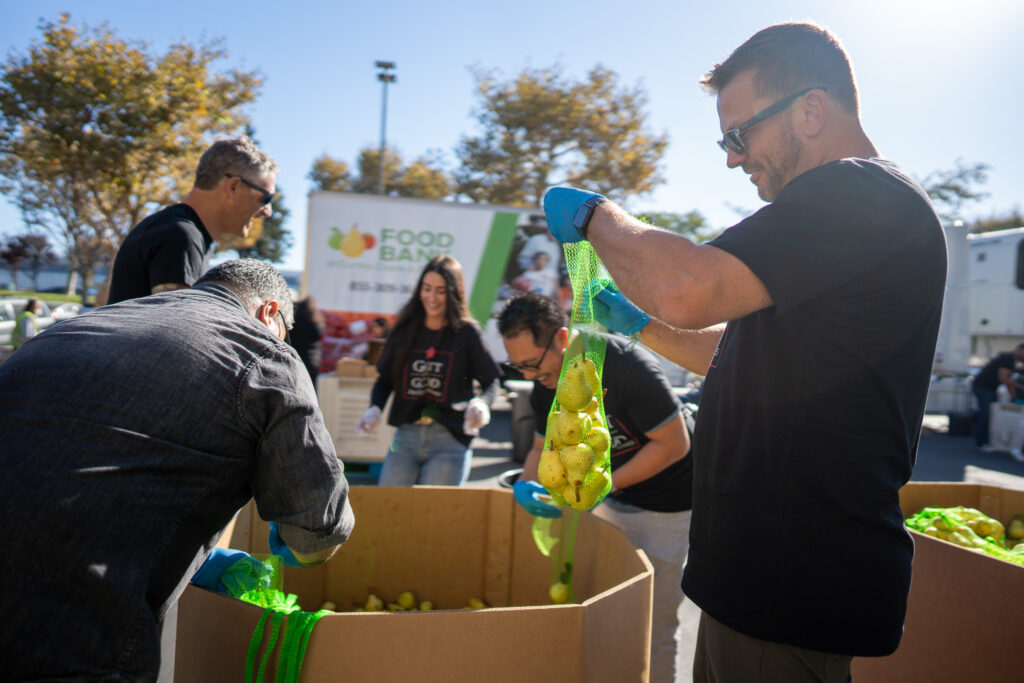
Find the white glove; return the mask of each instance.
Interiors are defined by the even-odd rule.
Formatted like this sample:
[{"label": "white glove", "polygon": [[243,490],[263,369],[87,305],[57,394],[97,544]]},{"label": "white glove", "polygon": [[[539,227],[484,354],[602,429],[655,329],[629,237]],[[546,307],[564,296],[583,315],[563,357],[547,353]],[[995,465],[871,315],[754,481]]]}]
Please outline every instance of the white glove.
[{"label": "white glove", "polygon": [[379,407],[371,405],[360,419],[356,422],[355,429],[358,435],[363,438],[368,438],[377,425],[381,415],[381,411]]},{"label": "white glove", "polygon": [[479,398],[472,398],[469,402],[464,414],[463,432],[469,435],[478,435],[480,430],[490,422],[490,410],[486,402]]}]

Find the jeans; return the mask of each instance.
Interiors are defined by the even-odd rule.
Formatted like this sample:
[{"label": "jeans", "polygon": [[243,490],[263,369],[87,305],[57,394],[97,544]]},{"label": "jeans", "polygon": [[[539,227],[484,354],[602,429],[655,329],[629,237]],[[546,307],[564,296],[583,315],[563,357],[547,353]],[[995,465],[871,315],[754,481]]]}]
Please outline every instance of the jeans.
[{"label": "jeans", "polygon": [[974,385],[972,385],[972,391],[977,400],[978,406],[977,419],[975,429],[975,437],[976,445],[980,446],[989,444],[990,405],[997,400],[997,391]]},{"label": "jeans", "polygon": [[671,512],[654,512],[607,498],[593,510],[594,514],[615,526],[637,547],[645,552],[654,570],[651,643],[651,683],[674,683],[677,675],[676,661],[682,635],[679,612],[684,599],[681,587],[683,568],[688,550],[688,539],[691,511]]},{"label": "jeans", "polygon": [[377,485],[384,486],[438,485],[447,486],[460,486],[468,479],[472,450],[461,443],[441,423],[435,422],[431,424],[404,424],[397,429],[390,449],[383,464]]}]

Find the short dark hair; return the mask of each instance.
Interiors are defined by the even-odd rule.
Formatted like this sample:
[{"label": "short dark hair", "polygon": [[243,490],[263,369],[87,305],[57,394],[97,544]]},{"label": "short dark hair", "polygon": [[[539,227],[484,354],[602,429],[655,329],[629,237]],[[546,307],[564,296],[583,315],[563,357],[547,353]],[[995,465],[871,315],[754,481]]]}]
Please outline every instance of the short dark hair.
[{"label": "short dark hair", "polygon": [[268,301],[275,300],[288,328],[294,325],[294,311],[290,288],[281,273],[269,263],[255,259],[234,259],[211,267],[195,284],[215,283],[225,286],[238,295],[247,309],[253,310]]},{"label": "short dark hair", "polygon": [[794,23],[777,24],[759,31],[732,52],[726,60],[713,66],[700,82],[708,93],[718,93],[741,73],[754,70],[756,91],[759,96],[782,98],[806,88],[817,87],[827,88],[828,96],[849,113],[859,115],[858,95],[851,64],[846,53],[836,37],[823,27],[810,23]]},{"label": "short dark hair", "polygon": [[533,292],[522,292],[510,298],[497,317],[498,329],[502,337],[511,338],[528,331],[531,335],[536,346],[544,346],[557,329],[568,326],[568,315],[555,299]]},{"label": "short dark hair", "polygon": [[227,175],[246,177],[253,180],[250,176],[259,176],[278,173],[278,168],[273,159],[259,149],[251,139],[245,136],[235,138],[216,140],[201,156],[195,172],[195,187],[204,190],[212,190]]}]

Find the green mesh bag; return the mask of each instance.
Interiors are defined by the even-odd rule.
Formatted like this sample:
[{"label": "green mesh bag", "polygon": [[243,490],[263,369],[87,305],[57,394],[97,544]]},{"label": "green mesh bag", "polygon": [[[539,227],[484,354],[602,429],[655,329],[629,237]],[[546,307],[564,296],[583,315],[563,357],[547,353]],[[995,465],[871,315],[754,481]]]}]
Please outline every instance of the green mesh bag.
[{"label": "green mesh bag", "polygon": [[[255,568],[243,559],[227,569],[221,579],[228,588],[228,594],[238,599],[263,608],[264,612],[254,631],[247,654],[244,681],[248,683],[263,683],[269,662],[277,650],[275,683],[297,683],[309,638],[316,621],[332,611],[303,612],[297,602],[297,595],[283,592],[283,573],[280,557],[273,555],[253,555],[271,570],[269,577],[265,574],[255,575]],[[231,580],[225,580],[226,574]]]},{"label": "green mesh bag", "polygon": [[1024,555],[1007,548],[1004,544],[1002,524],[973,508],[959,507],[945,508],[927,507],[905,520],[906,526],[921,533],[971,549],[976,550],[1005,561],[1024,566]]},{"label": "green mesh bag", "polygon": [[604,409],[604,393],[601,380],[605,357],[606,339],[594,317],[593,304],[594,282],[612,282],[605,268],[589,243],[564,244],[565,260],[573,293],[573,302],[570,320],[570,336],[559,377],[556,395],[548,415],[545,431],[545,445],[538,468],[538,478],[556,503],[582,511],[592,509],[603,500],[611,488],[610,441]]}]

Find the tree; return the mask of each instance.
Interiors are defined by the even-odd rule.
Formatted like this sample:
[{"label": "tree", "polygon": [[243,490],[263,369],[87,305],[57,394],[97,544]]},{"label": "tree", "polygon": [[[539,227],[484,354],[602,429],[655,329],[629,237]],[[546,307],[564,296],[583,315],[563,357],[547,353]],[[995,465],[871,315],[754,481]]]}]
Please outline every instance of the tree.
[{"label": "tree", "polygon": [[32,277],[33,289],[38,291],[39,287],[38,279],[40,270],[46,266],[52,265],[56,260],[56,256],[50,247],[49,242],[45,235],[29,233],[15,237],[25,246],[27,253],[27,265]]},{"label": "tree", "polygon": [[89,290],[93,272],[99,265],[109,266],[124,235],[154,207],[174,202],[189,188],[196,161],[214,137],[237,134],[247,121],[239,109],[253,100],[260,83],[254,71],[213,72],[212,64],[228,55],[215,42],[193,46],[185,42],[173,45],[164,54],[152,54],[147,43],[124,41],[104,24],[94,28],[72,26],[69,15],[61,14],[57,23],[42,22],[42,40],[33,43],[24,54],[12,54],[3,66],[0,97],[0,190],[12,195],[27,224],[43,227],[60,239],[74,271],[82,275],[85,292]]},{"label": "tree", "polygon": [[[451,193],[451,184],[443,168],[438,153],[429,152],[406,166],[400,153],[391,147],[385,147],[384,170],[385,193],[392,196],[412,197],[431,199],[442,199]],[[356,164],[358,173],[351,173],[346,162],[323,154],[314,161],[313,166],[307,177],[313,181],[315,190],[378,194],[380,148],[367,147],[360,151]]]},{"label": "tree", "polygon": [[987,193],[976,191],[973,186],[987,183],[987,173],[991,166],[985,163],[964,164],[962,159],[957,158],[954,169],[933,171],[920,181],[935,206],[936,211],[941,218],[951,222],[962,218],[961,209],[966,202],[978,201],[986,197]]},{"label": "tree", "polygon": [[18,276],[22,265],[29,257],[28,248],[16,237],[9,237],[0,247],[0,259],[6,263],[11,274],[12,280],[11,284],[13,289],[18,289]]},{"label": "tree", "polygon": [[994,214],[988,218],[975,220],[970,226],[970,232],[975,233],[980,233],[1024,227],[1024,218],[1019,207],[1015,207],[1010,213],[1000,216]]},{"label": "tree", "polygon": [[482,130],[479,136],[462,138],[456,150],[461,165],[455,172],[456,192],[475,201],[524,206],[537,206],[546,187],[557,184],[583,184],[621,203],[628,196],[645,194],[664,181],[657,166],[667,145],[667,136],[654,134],[647,129],[646,96],[641,87],[620,87],[615,73],[598,65],[591,69],[584,81],[573,81],[561,76],[559,65],[550,68],[526,70],[513,80],[503,81],[492,71],[474,70],[480,103],[475,114]]}]

